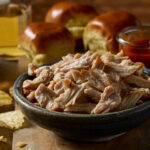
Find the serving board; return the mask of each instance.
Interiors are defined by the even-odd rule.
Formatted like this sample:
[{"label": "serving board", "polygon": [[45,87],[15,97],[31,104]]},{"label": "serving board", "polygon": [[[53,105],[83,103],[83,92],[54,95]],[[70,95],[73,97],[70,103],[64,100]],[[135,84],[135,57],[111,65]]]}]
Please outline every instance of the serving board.
[{"label": "serving board", "polygon": [[[24,128],[14,132],[13,137],[13,141],[12,150],[27,150],[27,148],[32,148],[32,150],[115,150],[121,150],[119,149],[126,150],[150,150],[150,120],[149,120],[145,122],[145,123],[121,136],[110,141],[101,143],[99,142],[92,143],[78,142],[70,141],[57,136],[52,132],[42,128],[34,124],[29,123],[31,124],[26,128]],[[27,144],[25,147],[21,148],[17,147],[15,143],[22,141],[26,143]]]}]

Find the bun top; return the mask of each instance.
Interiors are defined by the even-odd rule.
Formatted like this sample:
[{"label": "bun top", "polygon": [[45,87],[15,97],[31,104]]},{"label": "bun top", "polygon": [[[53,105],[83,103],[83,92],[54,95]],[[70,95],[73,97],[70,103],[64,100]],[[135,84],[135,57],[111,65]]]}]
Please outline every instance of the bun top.
[{"label": "bun top", "polygon": [[[94,8],[93,7],[86,4],[79,3],[73,2],[61,2],[54,4],[48,11],[46,15],[45,20],[47,22],[51,22],[59,24],[66,25],[70,19],[78,18],[82,17],[82,20],[84,20],[83,15],[91,19],[97,15],[98,15],[98,14]],[[88,23],[86,22],[84,23],[82,22],[83,25],[85,25]]]},{"label": "bun top", "polygon": [[93,20],[88,23],[87,28],[95,28],[100,29],[106,32],[111,36],[116,36],[117,33],[125,27],[129,26],[140,25],[140,22],[135,16],[128,12],[120,10],[116,10],[114,11],[113,11],[105,13],[104,14],[94,18]]},{"label": "bun top", "polygon": [[19,39],[19,43],[20,47],[28,51],[34,51],[32,52],[36,54],[41,53],[46,53],[47,49],[48,49],[47,47],[51,45],[49,44],[54,42],[56,43],[60,41],[64,41],[69,40],[69,42],[74,44],[74,39],[69,31],[64,27],[60,25],[50,23],[40,22],[36,22],[38,23],[33,23],[26,27],[24,31],[21,34]]}]

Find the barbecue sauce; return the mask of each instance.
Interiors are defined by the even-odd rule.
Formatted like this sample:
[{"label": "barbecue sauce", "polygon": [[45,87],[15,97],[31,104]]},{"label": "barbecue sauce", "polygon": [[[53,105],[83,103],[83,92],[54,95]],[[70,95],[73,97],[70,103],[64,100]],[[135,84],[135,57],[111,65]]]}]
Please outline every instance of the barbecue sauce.
[{"label": "barbecue sauce", "polygon": [[122,46],[124,53],[125,56],[129,56],[129,58],[134,62],[142,62],[144,63],[146,67],[150,68],[150,39],[136,39],[138,40],[133,40],[129,42],[133,44],[132,45],[130,44],[123,44],[123,48]]}]

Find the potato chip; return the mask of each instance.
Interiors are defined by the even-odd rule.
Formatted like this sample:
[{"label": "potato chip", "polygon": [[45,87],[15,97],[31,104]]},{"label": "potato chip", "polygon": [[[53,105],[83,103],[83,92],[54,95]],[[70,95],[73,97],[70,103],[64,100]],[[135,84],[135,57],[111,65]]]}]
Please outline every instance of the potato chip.
[{"label": "potato chip", "polygon": [[13,98],[13,87],[12,85],[9,89],[9,93]]},{"label": "potato chip", "polygon": [[2,106],[11,105],[12,103],[12,98],[5,92],[0,90],[0,108]]},{"label": "potato chip", "polygon": [[12,82],[10,81],[1,81],[0,84],[0,90],[7,90],[12,84]]},{"label": "potato chip", "polygon": [[26,54],[25,51],[22,50],[16,47],[8,47],[10,48],[6,48],[0,49],[0,56],[9,56],[13,57],[25,55]]},{"label": "potato chip", "polygon": [[0,142],[7,142],[7,138],[3,137],[5,136],[0,136]]},{"label": "potato chip", "polygon": [[23,127],[23,123],[25,122],[24,116],[21,111],[17,110],[15,111],[14,111],[3,113],[0,114],[0,127],[5,127],[11,129],[21,129],[19,128]]},{"label": "potato chip", "polygon": [[27,144],[24,142],[17,142],[17,144],[16,145],[21,148],[26,146]]}]

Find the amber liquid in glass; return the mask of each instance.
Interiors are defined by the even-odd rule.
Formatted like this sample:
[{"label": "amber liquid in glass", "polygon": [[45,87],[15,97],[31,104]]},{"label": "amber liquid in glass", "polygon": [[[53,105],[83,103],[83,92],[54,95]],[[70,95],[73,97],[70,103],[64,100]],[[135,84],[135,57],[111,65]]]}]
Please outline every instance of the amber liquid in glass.
[{"label": "amber liquid in glass", "polygon": [[26,27],[30,20],[29,16],[28,11],[25,5],[21,4],[9,4],[9,5],[5,14],[5,15],[0,14],[0,56],[6,57],[4,56],[14,57],[25,54],[24,53],[24,52],[19,50],[18,47],[19,34],[20,34],[22,30]]}]

